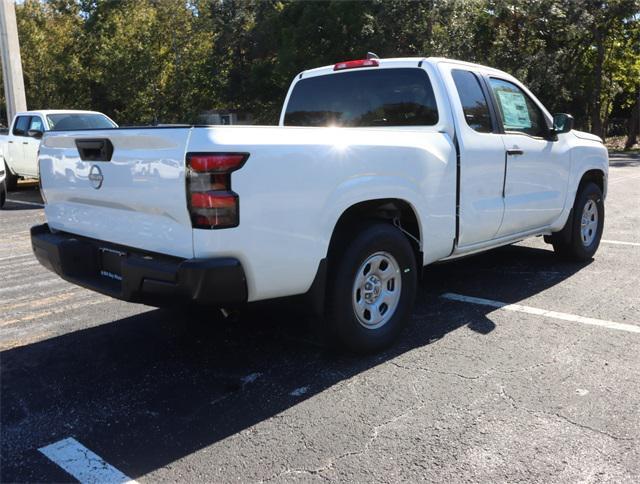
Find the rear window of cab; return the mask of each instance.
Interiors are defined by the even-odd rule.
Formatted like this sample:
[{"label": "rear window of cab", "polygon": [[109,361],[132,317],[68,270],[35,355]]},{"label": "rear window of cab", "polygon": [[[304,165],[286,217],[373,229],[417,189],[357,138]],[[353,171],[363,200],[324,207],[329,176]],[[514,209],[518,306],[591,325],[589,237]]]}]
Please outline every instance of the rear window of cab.
[{"label": "rear window of cab", "polygon": [[438,123],[437,105],[431,83],[426,72],[419,68],[386,68],[348,71],[302,79],[296,83],[290,96],[284,118],[284,126],[341,127],[371,127],[432,126]]}]

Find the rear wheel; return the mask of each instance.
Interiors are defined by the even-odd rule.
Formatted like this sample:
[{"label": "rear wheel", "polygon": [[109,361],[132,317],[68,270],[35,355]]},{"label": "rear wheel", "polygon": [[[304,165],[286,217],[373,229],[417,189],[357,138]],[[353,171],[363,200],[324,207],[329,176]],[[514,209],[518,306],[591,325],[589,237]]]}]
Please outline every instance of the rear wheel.
[{"label": "rear wheel", "polygon": [[6,162],[7,161],[4,161],[5,171],[6,176],[5,183],[5,192],[9,191],[13,191],[17,188],[18,176],[14,175],[10,170]]},{"label": "rear wheel", "polygon": [[375,222],[363,228],[350,242],[344,244],[342,252],[330,261],[325,324],[333,344],[352,351],[364,353],[378,351],[390,345],[406,324],[414,302],[417,284],[416,258],[410,243],[400,230],[390,224]]},{"label": "rear wheel", "polygon": [[605,215],[602,191],[596,184],[589,182],[582,186],[576,197],[572,213],[564,229],[550,238],[556,253],[561,256],[572,260],[583,261],[591,259],[597,250],[599,245],[603,229]]}]

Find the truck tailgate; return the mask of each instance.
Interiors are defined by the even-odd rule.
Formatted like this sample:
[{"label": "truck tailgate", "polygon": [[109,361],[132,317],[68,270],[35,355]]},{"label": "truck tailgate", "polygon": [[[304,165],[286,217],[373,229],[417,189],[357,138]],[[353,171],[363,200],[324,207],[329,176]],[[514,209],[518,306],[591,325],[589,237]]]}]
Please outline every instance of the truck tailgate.
[{"label": "truck tailgate", "polygon": [[[106,241],[116,244],[186,258],[193,257],[192,229],[185,191],[185,153],[190,133],[190,128],[139,128],[96,131],[85,131],[50,133],[44,136],[40,149],[40,174],[43,192],[46,202],[45,211],[48,223],[52,229]],[[112,143],[113,151],[109,161],[88,161],[94,157],[105,158],[88,151],[80,154],[83,145],[91,147],[93,140]]]}]

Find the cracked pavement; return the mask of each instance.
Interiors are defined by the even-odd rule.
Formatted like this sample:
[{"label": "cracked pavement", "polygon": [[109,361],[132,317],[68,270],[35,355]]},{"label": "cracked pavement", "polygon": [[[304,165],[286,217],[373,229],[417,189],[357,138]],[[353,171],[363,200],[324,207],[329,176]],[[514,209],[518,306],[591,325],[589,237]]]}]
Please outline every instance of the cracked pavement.
[{"label": "cracked pavement", "polygon": [[[123,303],[67,284],[37,264],[30,253],[28,228],[44,219],[41,208],[9,202],[0,217],[3,239],[0,249],[1,476],[1,482],[74,482],[73,478],[37,450],[71,436],[120,471],[139,482],[417,482],[640,482],[640,335],[610,329],[442,299],[440,294],[449,292],[640,326],[640,246],[603,243],[591,264],[561,262],[539,238],[456,262],[427,268],[410,325],[393,348],[376,356],[358,357],[336,354],[316,344],[309,327],[313,323],[288,304],[270,303],[251,307],[236,321],[220,323],[207,309],[186,313]],[[604,239],[640,243],[640,156],[612,156]],[[8,198],[37,202],[37,191],[21,190]]]}]

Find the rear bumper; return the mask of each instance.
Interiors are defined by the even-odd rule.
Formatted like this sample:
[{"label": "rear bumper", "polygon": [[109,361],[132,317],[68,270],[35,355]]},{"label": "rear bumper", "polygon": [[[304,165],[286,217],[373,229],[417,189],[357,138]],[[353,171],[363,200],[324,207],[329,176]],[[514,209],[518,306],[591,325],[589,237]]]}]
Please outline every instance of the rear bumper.
[{"label": "rear bumper", "polygon": [[[52,233],[47,224],[31,227],[31,238],[34,254],[41,264],[71,283],[123,300],[161,306],[174,302],[189,301],[218,306],[232,306],[247,302],[247,289],[244,271],[239,261],[233,258],[183,259],[148,253],[134,249],[118,246],[105,242],[64,233]],[[104,269],[103,263],[105,251],[110,253],[109,271]]]}]

